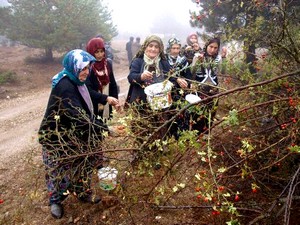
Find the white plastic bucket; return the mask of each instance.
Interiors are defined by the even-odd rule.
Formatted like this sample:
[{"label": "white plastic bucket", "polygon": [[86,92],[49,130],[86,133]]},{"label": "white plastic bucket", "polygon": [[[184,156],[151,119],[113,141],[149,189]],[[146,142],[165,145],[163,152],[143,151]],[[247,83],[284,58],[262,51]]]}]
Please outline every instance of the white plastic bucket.
[{"label": "white plastic bucket", "polygon": [[117,169],[109,167],[104,167],[98,170],[99,185],[102,190],[109,191],[115,189],[115,188],[117,184],[117,176],[118,172]]},{"label": "white plastic bucket", "polygon": [[191,104],[195,103],[201,100],[201,99],[198,95],[192,94],[188,94],[185,96],[185,100],[189,102]]},{"label": "white plastic bucket", "polygon": [[151,109],[156,110],[162,109],[170,107],[172,103],[171,92],[173,85],[170,81],[166,81],[158,83],[157,83],[147,86],[144,90],[144,91],[147,96],[147,100],[150,105]]}]

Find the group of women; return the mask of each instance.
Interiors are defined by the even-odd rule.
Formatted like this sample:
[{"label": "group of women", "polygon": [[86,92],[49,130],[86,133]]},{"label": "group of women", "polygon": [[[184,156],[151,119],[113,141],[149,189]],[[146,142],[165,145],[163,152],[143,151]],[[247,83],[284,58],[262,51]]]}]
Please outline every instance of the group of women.
[{"label": "group of women", "polygon": [[202,99],[203,110],[212,114],[210,118],[198,114],[187,111],[182,115],[179,115],[178,119],[175,121],[177,129],[169,129],[177,139],[183,130],[197,130],[200,134],[207,131],[214,115],[217,103],[210,98],[206,101],[204,100],[208,97],[218,93],[218,78],[219,66],[222,60],[226,55],[225,51],[219,54],[220,46],[220,42],[219,38],[213,38],[207,41],[202,50],[200,46],[196,34],[193,34],[188,37],[186,46],[182,46],[180,40],[176,38],[169,39],[167,44],[166,53],[164,51],[164,46],[161,38],[155,35],[149,36],[144,42],[140,50],[132,61],[128,78],[130,86],[127,98],[127,102],[145,110],[149,106],[144,89],[151,84],[168,80],[173,83],[172,96],[174,105],[169,108],[169,111],[185,100],[185,96],[192,93]]},{"label": "group of women", "polygon": [[[104,41],[100,38],[93,38],[87,43],[86,51],[76,49],[67,53],[63,60],[63,70],[52,78],[52,88],[47,107],[39,131],[39,140],[43,147],[43,160],[46,167],[46,181],[49,194],[50,211],[54,218],[61,218],[64,212],[62,202],[70,191],[76,194],[79,200],[93,204],[98,203],[101,199],[93,194],[90,189],[91,174],[94,168],[101,168],[102,162],[101,146],[98,146],[99,142],[94,140],[103,140],[102,132],[109,131],[106,120],[112,117],[112,106],[118,111],[121,107],[118,98],[118,90],[113,71],[112,61],[106,57]],[[173,103],[183,100],[186,94],[192,91],[202,98],[215,94],[218,86],[217,65],[221,59],[218,53],[220,48],[220,41],[217,37],[209,40],[201,52],[198,41],[194,41],[191,46],[185,46],[187,55],[180,53],[183,47],[177,38],[171,38],[165,51],[162,39],[155,35],[150,35],[145,40],[140,49],[134,57],[130,65],[128,80],[130,84],[126,104],[137,108],[139,113],[144,113],[150,108],[144,89],[151,84],[163,82],[168,80],[173,84],[172,95]],[[196,129],[200,132],[204,132],[208,128],[207,120],[199,121],[200,115],[193,115],[195,124],[193,127],[187,126],[190,115],[186,115],[186,118],[177,117],[177,122],[180,126],[171,134],[178,138],[181,131],[188,129]],[[98,154],[89,155],[86,151],[90,148],[100,149]],[[71,156],[76,154],[83,157],[73,161]]]}]

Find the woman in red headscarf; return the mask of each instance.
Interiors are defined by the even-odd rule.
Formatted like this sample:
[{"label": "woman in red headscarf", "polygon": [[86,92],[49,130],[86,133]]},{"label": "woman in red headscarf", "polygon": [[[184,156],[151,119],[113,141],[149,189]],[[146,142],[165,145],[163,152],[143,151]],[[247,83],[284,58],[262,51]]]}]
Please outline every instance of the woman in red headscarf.
[{"label": "woman in red headscarf", "polygon": [[94,108],[95,115],[102,119],[110,119],[112,115],[112,106],[119,110],[118,91],[118,87],[113,72],[112,61],[106,57],[105,46],[103,39],[99,38],[92,38],[87,44],[86,48],[87,52],[94,56],[97,61],[93,63],[90,69],[90,74],[86,82],[88,88],[90,93]]}]

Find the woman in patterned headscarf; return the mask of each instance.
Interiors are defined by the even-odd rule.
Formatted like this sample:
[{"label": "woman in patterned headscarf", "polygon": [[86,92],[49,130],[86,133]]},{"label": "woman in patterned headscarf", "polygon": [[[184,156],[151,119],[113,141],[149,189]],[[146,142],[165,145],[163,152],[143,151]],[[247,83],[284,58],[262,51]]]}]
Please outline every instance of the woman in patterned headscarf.
[{"label": "woman in patterned headscarf", "polygon": [[131,104],[132,103],[136,103],[139,105],[143,105],[146,101],[146,95],[144,92],[144,88],[149,85],[155,83],[161,82],[167,79],[166,74],[170,71],[171,67],[166,59],[164,52],[164,46],[161,38],[155,35],[149,35],[145,40],[140,49],[133,60],[130,67],[130,71],[128,76],[128,80],[130,84],[129,90],[126,102]]},{"label": "woman in patterned headscarf", "polygon": [[83,201],[93,203],[98,203],[101,199],[98,197],[94,197],[90,191],[90,175],[95,167],[101,166],[102,154],[86,154],[86,151],[95,146],[96,140],[100,140],[96,143],[101,143],[104,126],[98,121],[94,119],[93,106],[85,81],[89,73],[90,62],[96,61],[94,57],[88,53],[79,49],[70,51],[66,54],[63,60],[63,70],[52,78],[52,88],[47,107],[39,131],[39,141],[42,145],[43,153],[43,161],[46,167],[46,182],[49,194],[49,200],[52,217],[59,218],[63,217],[63,210],[62,201],[66,198],[68,193],[76,193],[78,198]]}]

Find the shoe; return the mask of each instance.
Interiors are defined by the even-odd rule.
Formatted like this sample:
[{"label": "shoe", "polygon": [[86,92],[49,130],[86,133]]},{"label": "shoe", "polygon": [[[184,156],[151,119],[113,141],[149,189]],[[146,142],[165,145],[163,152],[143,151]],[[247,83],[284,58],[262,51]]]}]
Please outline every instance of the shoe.
[{"label": "shoe", "polygon": [[60,204],[51,204],[50,208],[51,214],[54,218],[58,219],[62,218],[63,214],[63,206]]},{"label": "shoe", "polygon": [[101,200],[102,199],[98,196],[91,194],[88,195],[84,197],[79,197],[79,200],[83,202],[94,204],[96,204],[100,202]]}]

